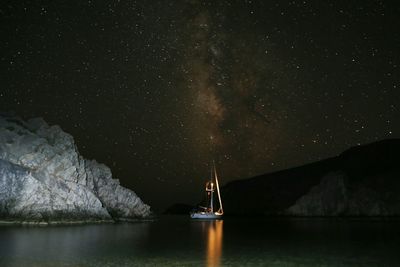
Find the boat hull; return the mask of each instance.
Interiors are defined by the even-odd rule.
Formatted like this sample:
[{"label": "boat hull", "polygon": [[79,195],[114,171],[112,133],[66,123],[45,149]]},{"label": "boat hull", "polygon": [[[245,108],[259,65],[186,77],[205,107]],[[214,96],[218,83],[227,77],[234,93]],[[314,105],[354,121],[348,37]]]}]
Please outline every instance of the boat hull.
[{"label": "boat hull", "polygon": [[200,219],[209,220],[222,219],[222,214],[207,212],[194,212],[196,213],[191,213],[190,215],[192,219]]}]

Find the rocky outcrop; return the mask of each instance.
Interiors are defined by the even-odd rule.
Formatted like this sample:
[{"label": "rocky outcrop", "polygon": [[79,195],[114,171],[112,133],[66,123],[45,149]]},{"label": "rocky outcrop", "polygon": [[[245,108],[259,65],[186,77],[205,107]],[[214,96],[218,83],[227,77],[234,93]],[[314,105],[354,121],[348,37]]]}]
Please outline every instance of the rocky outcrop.
[{"label": "rocky outcrop", "polygon": [[79,154],[71,135],[66,133],[58,126],[50,126],[43,120],[39,118],[24,121],[14,116],[4,116],[0,117],[0,218],[30,221],[50,221],[59,220],[63,221],[118,220],[145,218],[150,215],[150,207],[142,202],[140,198],[132,191],[121,186],[118,180],[112,178],[111,172],[108,167],[93,160],[86,160]]},{"label": "rocky outcrop", "polygon": [[[287,215],[304,216],[304,215],[311,216],[396,216],[400,215],[400,199],[399,195],[400,189],[399,172],[390,172],[383,174],[377,176],[373,175],[357,182],[352,181],[347,174],[343,172],[331,173],[323,177],[318,185],[311,188],[309,192],[300,198],[290,207],[283,213]],[[382,183],[387,184],[381,187]]]},{"label": "rocky outcrop", "polygon": [[348,197],[348,191],[345,182],[345,174],[339,172],[337,173],[331,173],[323,177],[318,185],[312,187],[308,193],[297,200],[294,205],[293,205],[284,212],[289,215],[297,215],[320,216],[329,215],[333,216],[342,214],[347,207]]},{"label": "rocky outcrop", "polygon": [[400,139],[391,139],[349,149],[337,157],[310,164],[296,168],[260,176],[253,178],[231,182],[222,188],[226,214],[311,216],[400,216],[400,160],[397,155],[400,150]]}]

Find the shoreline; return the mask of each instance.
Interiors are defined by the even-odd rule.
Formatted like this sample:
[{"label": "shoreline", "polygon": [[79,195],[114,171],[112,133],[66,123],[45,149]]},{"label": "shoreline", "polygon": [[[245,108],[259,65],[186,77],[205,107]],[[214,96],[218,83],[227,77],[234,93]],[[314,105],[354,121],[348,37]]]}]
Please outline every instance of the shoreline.
[{"label": "shoreline", "polygon": [[129,219],[123,218],[125,219],[120,219],[112,220],[114,219],[104,220],[69,220],[71,221],[65,220],[42,221],[17,220],[9,219],[10,220],[4,219],[0,219],[0,226],[12,225],[27,226],[50,226],[77,225],[100,224],[108,224],[129,223],[146,222],[155,221],[157,218]]},{"label": "shoreline", "polygon": [[65,220],[43,221],[31,221],[11,220],[3,219],[1,220],[0,221],[0,226],[5,225],[10,225],[31,226],[40,226],[61,225],[71,225],[92,224],[104,224],[106,223],[108,224],[117,223],[113,220],[75,220],[71,221]]}]

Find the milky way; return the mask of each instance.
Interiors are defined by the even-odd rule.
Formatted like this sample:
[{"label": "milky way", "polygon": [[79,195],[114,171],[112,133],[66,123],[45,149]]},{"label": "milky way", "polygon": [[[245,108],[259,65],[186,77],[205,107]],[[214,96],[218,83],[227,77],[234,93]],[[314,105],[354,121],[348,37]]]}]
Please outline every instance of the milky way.
[{"label": "milky way", "polygon": [[222,8],[213,13],[195,1],[196,5],[192,8],[198,12],[188,19],[187,29],[190,34],[186,46],[182,75],[186,79],[181,91],[186,92],[191,105],[184,108],[188,115],[187,122],[188,128],[192,129],[193,139],[199,140],[191,144],[195,147],[193,153],[201,153],[200,162],[210,162],[212,158],[217,159],[221,165],[226,165],[226,174],[232,177],[243,177],[265,171],[265,164],[275,165],[274,158],[278,152],[280,142],[286,142],[282,137],[290,139],[284,132],[292,129],[297,123],[293,121],[281,126],[284,116],[287,121],[289,104],[287,97],[290,93],[288,74],[283,72],[283,68],[278,58],[268,55],[268,50],[255,46],[248,34],[229,34],[226,18]]},{"label": "milky way", "polygon": [[400,73],[399,69],[400,17],[399,4],[377,1],[365,3],[306,1],[189,1],[128,1],[114,2],[80,1],[76,3],[57,1],[27,2],[21,1],[5,4],[0,8],[1,23],[0,60],[1,74],[0,111],[13,111],[25,118],[40,116],[51,124],[57,124],[75,137],[79,150],[85,157],[95,158],[111,167],[115,177],[120,179],[122,184],[133,189],[158,210],[176,202],[195,202],[201,197],[203,184],[209,173],[209,163],[215,159],[223,183],[237,179],[300,165],[333,156],[350,147],[383,139],[400,137]]}]

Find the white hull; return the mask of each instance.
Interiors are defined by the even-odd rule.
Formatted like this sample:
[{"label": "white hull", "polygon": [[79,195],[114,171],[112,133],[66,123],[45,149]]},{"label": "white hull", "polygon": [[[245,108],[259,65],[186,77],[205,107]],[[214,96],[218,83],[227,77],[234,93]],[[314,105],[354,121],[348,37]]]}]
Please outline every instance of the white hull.
[{"label": "white hull", "polygon": [[214,212],[215,213],[209,212],[194,212],[196,213],[191,213],[191,218],[194,219],[222,219],[222,214]]}]

